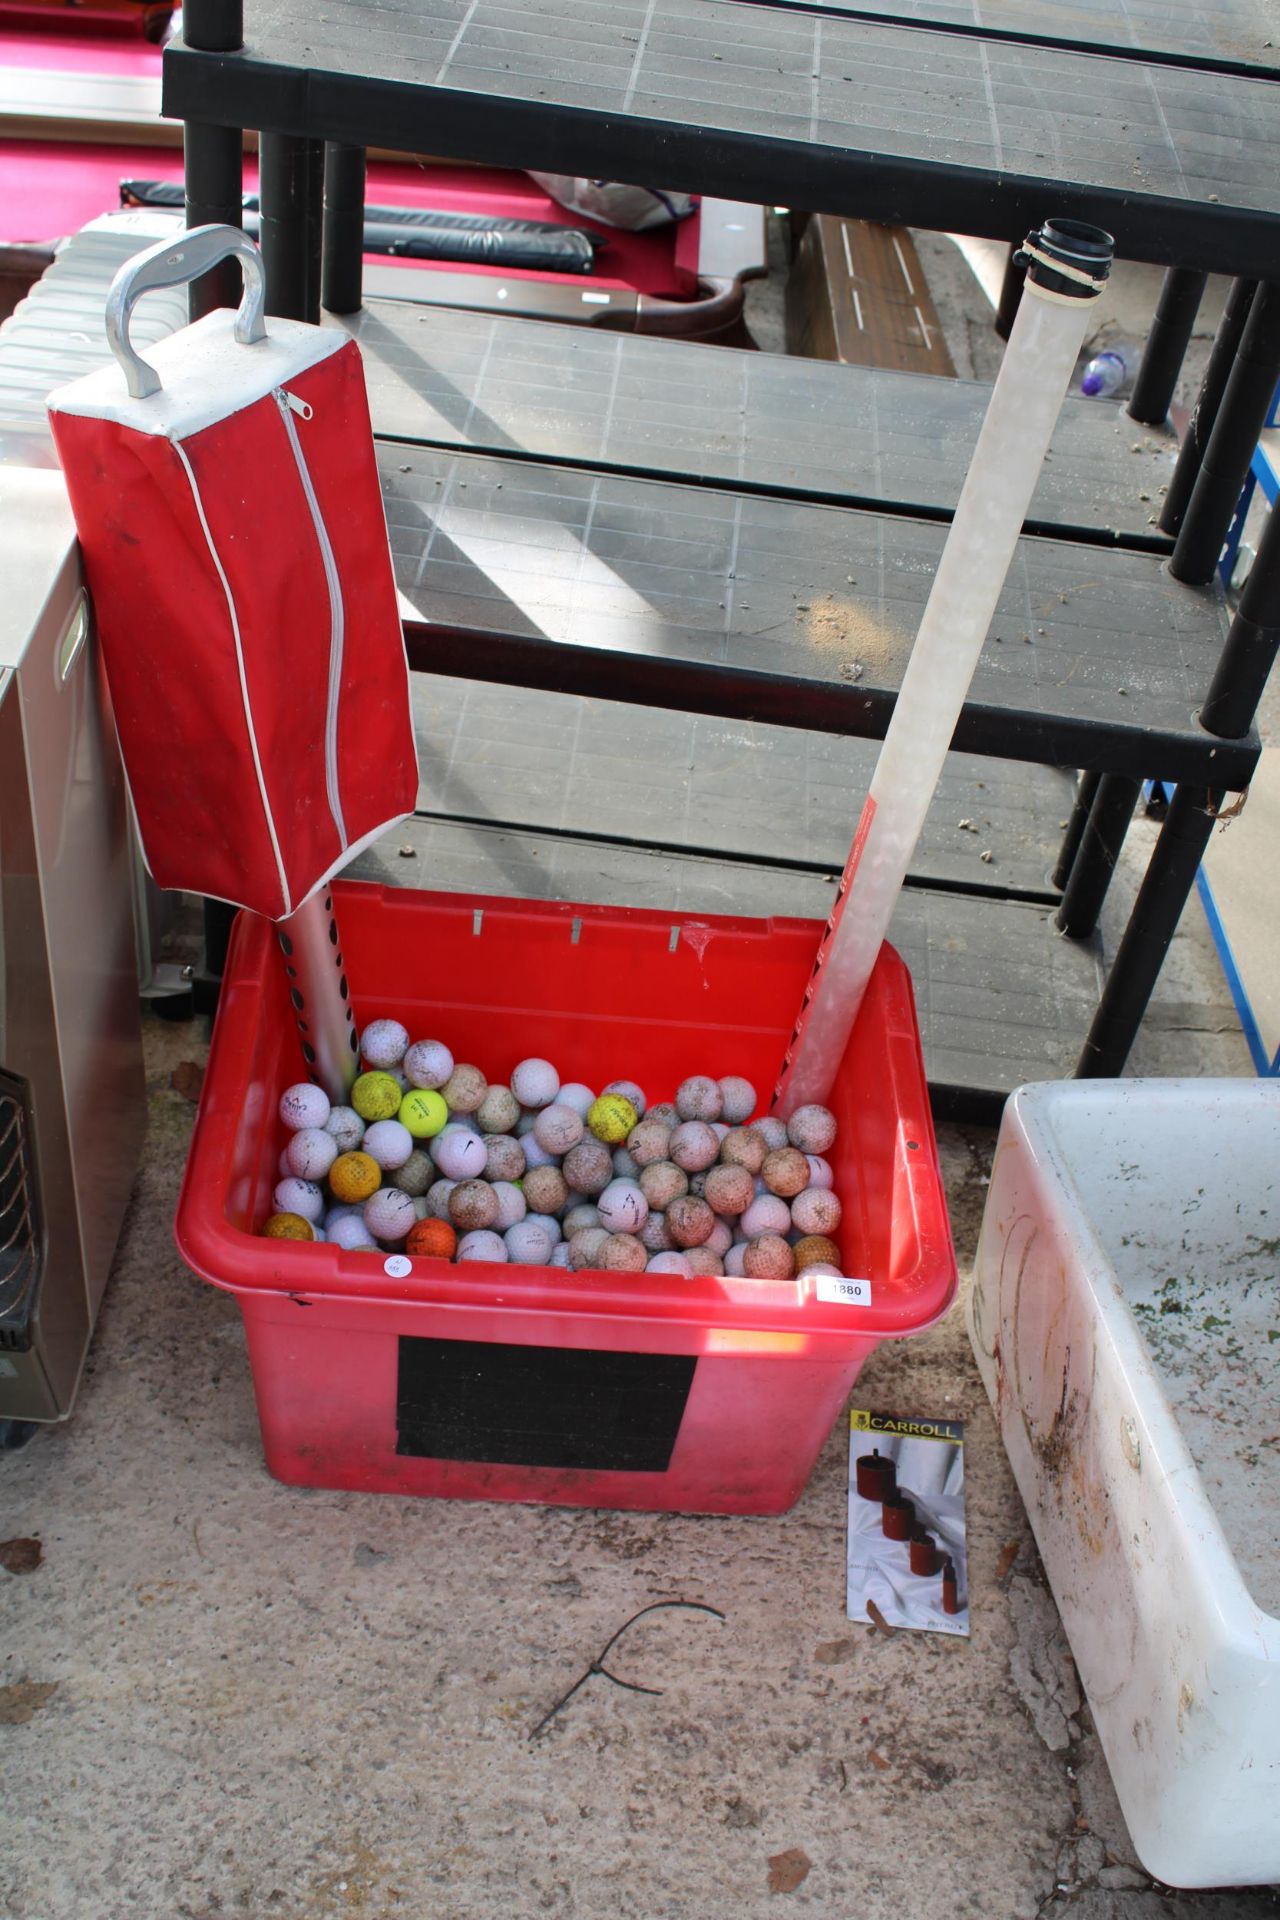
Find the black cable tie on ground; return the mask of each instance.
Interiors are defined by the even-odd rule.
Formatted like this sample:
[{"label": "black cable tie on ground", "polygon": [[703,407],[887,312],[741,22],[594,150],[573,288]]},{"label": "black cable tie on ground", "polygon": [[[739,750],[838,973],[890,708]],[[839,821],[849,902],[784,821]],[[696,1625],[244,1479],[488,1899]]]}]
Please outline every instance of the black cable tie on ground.
[{"label": "black cable tie on ground", "polygon": [[659,1697],[664,1690],[629,1681],[609,1671],[603,1663],[611,1650],[637,1620],[658,1610],[685,1610],[702,1612],[724,1623],[727,1617],[718,1610],[702,1603],[679,1601],[651,1603],[632,1616],[615,1632],[588,1667],[543,1717],[527,1737],[534,1741],[593,1675],[600,1675],[624,1690]]}]

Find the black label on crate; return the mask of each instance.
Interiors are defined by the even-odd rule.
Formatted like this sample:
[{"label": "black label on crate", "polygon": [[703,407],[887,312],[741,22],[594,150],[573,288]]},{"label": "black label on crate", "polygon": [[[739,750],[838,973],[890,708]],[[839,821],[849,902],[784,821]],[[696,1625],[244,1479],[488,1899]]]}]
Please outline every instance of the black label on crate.
[{"label": "black label on crate", "polygon": [[668,1468],[697,1364],[694,1357],[401,1337],[399,1344],[396,1452],[407,1456],[588,1471],[664,1472]]}]

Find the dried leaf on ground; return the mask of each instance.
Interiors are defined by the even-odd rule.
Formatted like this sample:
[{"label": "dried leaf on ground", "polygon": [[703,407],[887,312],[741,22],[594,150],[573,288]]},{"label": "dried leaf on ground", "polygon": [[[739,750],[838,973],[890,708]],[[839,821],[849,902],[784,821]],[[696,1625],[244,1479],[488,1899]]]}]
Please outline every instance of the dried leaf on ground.
[{"label": "dried leaf on ground", "polygon": [[806,1852],[799,1848],[793,1848],[768,1858],[768,1890],[773,1893],[789,1893],[799,1887],[809,1874],[812,1864]]},{"label": "dried leaf on ground", "polygon": [[36,1712],[44,1708],[58,1689],[58,1683],[41,1683],[23,1680],[0,1688],[0,1725],[21,1725],[30,1722]]},{"label": "dried leaf on ground", "polygon": [[171,1087],[183,1097],[194,1103],[199,1101],[204,1078],[204,1068],[194,1061],[182,1061],[174,1069],[170,1078]]},{"label": "dried leaf on ground", "polygon": [[868,1757],[873,1766],[882,1771],[890,1770],[891,1763],[873,1747],[868,1752]]},{"label": "dried leaf on ground", "polygon": [[814,1658],[818,1663],[828,1665],[842,1664],[852,1659],[856,1650],[856,1641],[851,1638],[843,1638],[819,1644],[814,1651]]},{"label": "dried leaf on ground", "polygon": [[0,1542],[0,1567],[11,1574],[18,1575],[32,1573],[43,1561],[43,1543],[36,1537],[15,1537]]},{"label": "dried leaf on ground", "polygon": [[876,1629],[881,1633],[887,1636],[892,1636],[898,1629],[889,1623],[874,1600],[867,1600],[867,1611],[870,1619]]}]

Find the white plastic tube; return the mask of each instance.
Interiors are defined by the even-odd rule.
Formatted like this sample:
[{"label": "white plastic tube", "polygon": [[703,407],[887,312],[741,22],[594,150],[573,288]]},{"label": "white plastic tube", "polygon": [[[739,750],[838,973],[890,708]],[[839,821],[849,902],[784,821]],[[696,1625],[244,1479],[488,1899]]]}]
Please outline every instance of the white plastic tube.
[{"label": "white plastic tube", "polygon": [[1008,570],[1107,265],[1105,260],[1092,289],[1067,265],[1067,293],[1036,285],[1033,264],[878,760],[838,899],[775,1092],[774,1106],[784,1117],[806,1102],[825,1100],[831,1089],[925,820]]}]

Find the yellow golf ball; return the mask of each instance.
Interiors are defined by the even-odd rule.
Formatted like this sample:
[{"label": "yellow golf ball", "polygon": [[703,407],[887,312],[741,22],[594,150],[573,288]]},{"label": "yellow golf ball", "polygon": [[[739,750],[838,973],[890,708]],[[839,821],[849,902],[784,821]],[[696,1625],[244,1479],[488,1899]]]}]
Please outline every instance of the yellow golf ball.
[{"label": "yellow golf ball", "polygon": [[314,1239],[311,1224],[300,1215],[290,1212],[276,1212],[268,1218],[262,1230],[263,1236],[287,1240],[310,1241]]},{"label": "yellow golf ball", "polygon": [[612,1145],[624,1141],[638,1123],[638,1115],[632,1103],[620,1094],[603,1094],[593,1102],[587,1113],[587,1124],[592,1134],[600,1141]]},{"label": "yellow golf ball", "polygon": [[390,1074],[375,1070],[359,1075],[351,1089],[350,1102],[359,1116],[368,1123],[396,1117],[403,1097],[399,1084]]},{"label": "yellow golf ball", "polygon": [[448,1120],[449,1110],[443,1097],[438,1091],[414,1088],[406,1093],[399,1104],[398,1119],[416,1139],[429,1138],[439,1133]]},{"label": "yellow golf ball", "polygon": [[383,1171],[371,1156],[360,1151],[350,1151],[334,1160],[328,1175],[330,1189],[336,1201],[342,1204],[358,1204],[370,1198],[380,1187]]}]

